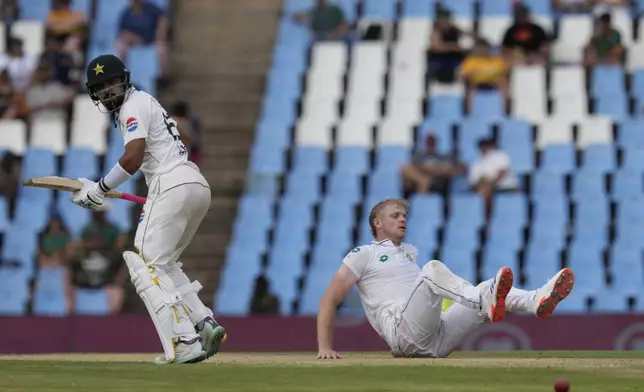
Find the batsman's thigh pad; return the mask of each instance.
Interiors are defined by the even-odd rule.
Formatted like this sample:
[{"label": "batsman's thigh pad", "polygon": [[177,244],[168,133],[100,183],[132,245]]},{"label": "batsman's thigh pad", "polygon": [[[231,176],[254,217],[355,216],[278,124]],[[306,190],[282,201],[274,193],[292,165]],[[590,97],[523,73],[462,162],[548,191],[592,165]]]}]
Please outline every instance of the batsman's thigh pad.
[{"label": "batsman's thigh pad", "polygon": [[198,336],[183,307],[184,303],[181,295],[175,288],[171,280],[164,271],[152,268],[146,264],[140,256],[133,252],[126,251],[122,254],[128,267],[132,282],[137,292],[142,299],[148,311],[159,336],[168,362],[172,362],[175,358],[174,346],[177,338],[192,339]]}]

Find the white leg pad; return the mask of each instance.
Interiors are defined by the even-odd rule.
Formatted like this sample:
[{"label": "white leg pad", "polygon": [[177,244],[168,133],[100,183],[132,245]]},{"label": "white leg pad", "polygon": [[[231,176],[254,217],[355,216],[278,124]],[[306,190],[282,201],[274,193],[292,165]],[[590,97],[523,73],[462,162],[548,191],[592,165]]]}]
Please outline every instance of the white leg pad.
[{"label": "white leg pad", "polygon": [[132,282],[137,292],[143,301],[151,317],[162,344],[167,362],[172,363],[175,358],[175,343],[179,337],[189,340],[198,336],[183,307],[184,303],[182,296],[174,287],[172,281],[163,270],[150,268],[135,252],[126,251],[122,254],[128,267]]},{"label": "white leg pad", "polygon": [[177,290],[182,296],[188,309],[188,315],[193,324],[196,324],[205,318],[214,316],[212,310],[205,306],[198,296],[199,291],[203,288],[199,281],[190,282],[190,280],[183,270],[181,268],[183,263],[177,262],[171,265],[171,267],[166,269],[167,274],[172,280]]}]

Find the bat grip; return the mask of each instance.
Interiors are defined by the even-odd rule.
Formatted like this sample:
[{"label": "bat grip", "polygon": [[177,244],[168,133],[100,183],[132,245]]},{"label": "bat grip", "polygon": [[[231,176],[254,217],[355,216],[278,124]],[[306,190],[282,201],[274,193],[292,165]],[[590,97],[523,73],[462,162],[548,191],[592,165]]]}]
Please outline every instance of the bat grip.
[{"label": "bat grip", "polygon": [[121,198],[124,200],[139,204],[145,204],[147,199],[143,197],[127,193],[122,193]]}]

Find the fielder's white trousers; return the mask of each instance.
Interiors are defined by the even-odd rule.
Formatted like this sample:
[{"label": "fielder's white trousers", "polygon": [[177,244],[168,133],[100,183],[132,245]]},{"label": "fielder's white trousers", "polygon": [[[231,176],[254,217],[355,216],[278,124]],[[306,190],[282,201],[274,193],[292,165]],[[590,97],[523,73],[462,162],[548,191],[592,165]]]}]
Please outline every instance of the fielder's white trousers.
[{"label": "fielder's white trousers", "polygon": [[[395,319],[395,341],[389,343],[395,355],[426,357],[447,357],[472,332],[482,324],[488,317],[480,310],[479,297],[480,285],[488,284],[490,281],[483,282],[478,286],[474,286],[469,282],[454,275],[446,276],[439,270],[430,267],[434,261],[430,261],[422,268],[421,273],[408,297],[404,300]],[[519,289],[512,288],[506,300],[506,311],[527,311],[531,292]],[[445,312],[441,312],[443,298],[451,298],[454,302]]]}]

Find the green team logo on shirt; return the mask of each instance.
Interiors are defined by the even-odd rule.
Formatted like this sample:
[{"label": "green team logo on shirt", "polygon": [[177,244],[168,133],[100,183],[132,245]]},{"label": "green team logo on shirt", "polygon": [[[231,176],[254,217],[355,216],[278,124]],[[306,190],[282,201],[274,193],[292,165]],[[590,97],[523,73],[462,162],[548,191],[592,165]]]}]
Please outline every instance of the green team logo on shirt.
[{"label": "green team logo on shirt", "polygon": [[355,253],[357,253],[361,250],[359,249],[361,248],[357,247],[355,248],[350,252]]},{"label": "green team logo on shirt", "polygon": [[381,257],[380,255],[379,261],[382,262],[386,262],[388,260],[388,256],[386,255],[382,255]]}]

